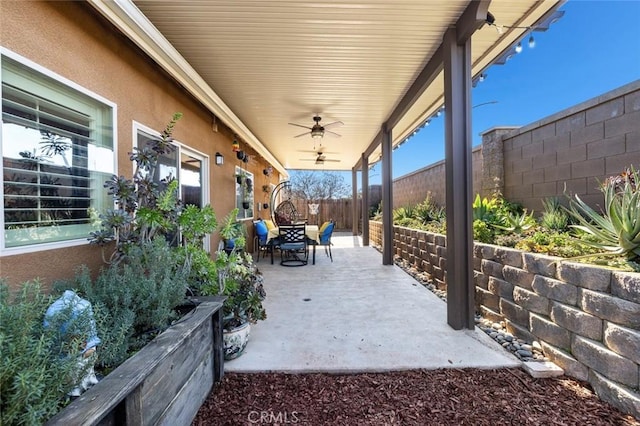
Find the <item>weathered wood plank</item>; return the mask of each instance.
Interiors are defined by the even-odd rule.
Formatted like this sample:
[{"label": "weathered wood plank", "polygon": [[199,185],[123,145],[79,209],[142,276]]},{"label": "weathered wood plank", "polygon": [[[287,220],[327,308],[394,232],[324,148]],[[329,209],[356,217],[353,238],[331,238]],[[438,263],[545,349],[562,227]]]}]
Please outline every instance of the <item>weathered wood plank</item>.
[{"label": "weathered wood plank", "polygon": [[193,372],[189,379],[178,393],[162,415],[155,424],[171,426],[178,425],[190,425],[203,402],[205,401],[213,387],[213,370],[211,366],[213,354],[210,349],[203,358],[202,362]]},{"label": "weathered wood plank", "polygon": [[142,391],[143,407],[143,415],[146,424],[153,424],[175,397],[189,379],[192,373],[202,362],[205,356],[211,356],[212,338],[212,322],[208,321],[200,324],[199,328],[185,338],[180,350],[165,358],[145,380]]},{"label": "weathered wood plank", "polygon": [[142,395],[142,391],[140,385],[131,393],[125,398],[126,420],[126,424],[136,425],[140,425],[144,424],[144,420],[142,406],[143,406]]},{"label": "weathered wood plank", "polygon": [[213,337],[213,364],[212,366],[213,370],[214,382],[220,382],[224,375],[224,347],[222,327],[223,315],[222,308],[214,313],[212,317]]},{"label": "weathered wood plank", "polygon": [[[174,352],[180,350],[183,340],[194,333],[204,322],[211,324],[211,315],[222,307],[222,302],[207,302],[201,304],[185,318],[165,331],[136,354],[121,365],[99,383],[90,389],[46,423],[48,425],[95,425],[119,404],[143,382],[165,358]],[[206,345],[213,345],[213,335]]]}]

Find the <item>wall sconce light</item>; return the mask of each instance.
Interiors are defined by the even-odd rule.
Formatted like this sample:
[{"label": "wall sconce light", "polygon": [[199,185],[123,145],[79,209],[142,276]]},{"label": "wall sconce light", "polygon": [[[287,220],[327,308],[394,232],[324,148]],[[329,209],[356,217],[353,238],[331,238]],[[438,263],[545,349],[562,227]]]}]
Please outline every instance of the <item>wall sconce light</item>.
[{"label": "wall sconce light", "polygon": [[224,158],[222,154],[218,152],[216,152],[215,157],[215,164],[219,166],[224,164]]}]

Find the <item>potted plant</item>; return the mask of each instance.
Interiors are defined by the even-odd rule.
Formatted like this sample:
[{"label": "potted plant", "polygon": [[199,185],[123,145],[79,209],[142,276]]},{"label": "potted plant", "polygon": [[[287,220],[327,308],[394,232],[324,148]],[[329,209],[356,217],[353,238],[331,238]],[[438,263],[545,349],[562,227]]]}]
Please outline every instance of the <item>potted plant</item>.
[{"label": "potted plant", "polygon": [[266,313],[262,303],[266,295],[263,286],[263,277],[254,263],[252,256],[248,253],[234,250],[229,253],[222,251],[218,252],[216,261],[219,277],[219,294],[224,295],[226,299],[223,306],[223,335],[225,359],[229,360],[239,357],[243,352],[248,342],[250,331],[250,324],[266,318]]},{"label": "potted plant", "polygon": [[245,180],[247,176],[243,171],[241,171],[235,174],[234,175],[236,179],[236,183],[240,185],[243,185]]},{"label": "potted plant", "polygon": [[220,249],[224,249],[229,255],[232,250],[238,251],[243,248],[246,242],[246,231],[244,226],[241,222],[237,221],[238,208],[234,208],[223,220],[221,223],[218,231],[222,240]]}]

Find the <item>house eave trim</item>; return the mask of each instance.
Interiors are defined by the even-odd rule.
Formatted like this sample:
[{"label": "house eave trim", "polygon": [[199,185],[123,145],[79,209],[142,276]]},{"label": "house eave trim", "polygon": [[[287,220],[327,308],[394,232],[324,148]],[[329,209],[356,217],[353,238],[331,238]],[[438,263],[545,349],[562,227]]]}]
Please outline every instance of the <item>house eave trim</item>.
[{"label": "house eave trim", "polygon": [[135,5],[131,0],[88,0],[88,3],[112,23],[120,31],[146,53],[153,60],[181,84],[197,99],[222,121],[229,126],[231,130],[252,147],[285,177],[289,175],[284,167],[233,112],[172,45]]}]

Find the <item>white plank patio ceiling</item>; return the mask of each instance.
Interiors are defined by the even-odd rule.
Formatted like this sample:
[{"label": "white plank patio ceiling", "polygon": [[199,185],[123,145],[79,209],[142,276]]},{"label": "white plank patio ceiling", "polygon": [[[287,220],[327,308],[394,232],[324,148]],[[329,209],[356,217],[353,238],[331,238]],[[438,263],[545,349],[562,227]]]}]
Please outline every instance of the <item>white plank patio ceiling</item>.
[{"label": "white plank patio ceiling", "polygon": [[[446,28],[455,23],[470,2],[465,0],[331,1],[326,2],[306,0],[284,1],[252,1],[224,0],[220,1],[137,1],[133,2],[247,128],[243,130],[232,126],[244,142],[262,144],[286,169],[317,169],[350,170],[358,161],[411,84],[439,46]],[[522,37],[524,30],[507,30],[501,35],[493,28],[485,25],[474,34],[472,42],[473,75],[477,75],[517,39]],[[507,1],[494,0],[488,8],[500,25],[530,26],[559,3],[554,0],[540,2],[531,0]],[[394,146],[443,103],[443,78],[441,74],[393,130]],[[342,135],[340,139],[325,135],[321,143],[329,158],[342,160],[315,166],[312,150],[320,148],[309,135],[293,138],[305,130],[286,124],[290,122],[311,126],[314,114],[320,114],[323,123],[341,120],[345,125],[330,129]],[[369,162],[378,160],[379,150],[370,157]]]}]

